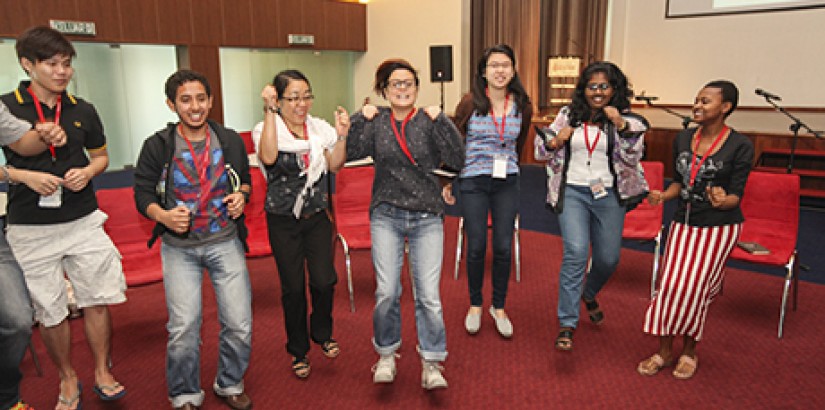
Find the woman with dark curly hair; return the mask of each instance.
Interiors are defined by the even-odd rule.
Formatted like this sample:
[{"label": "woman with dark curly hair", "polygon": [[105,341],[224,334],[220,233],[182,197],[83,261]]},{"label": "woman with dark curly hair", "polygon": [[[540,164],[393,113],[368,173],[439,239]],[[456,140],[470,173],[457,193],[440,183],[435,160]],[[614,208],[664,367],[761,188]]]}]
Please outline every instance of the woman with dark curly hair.
[{"label": "woman with dark curly hair", "polygon": [[[547,160],[548,184],[547,205],[558,215],[564,249],[560,273],[558,311],[560,330],[554,347],[565,352],[573,349],[572,338],[579,319],[579,300],[584,301],[590,320],[599,325],[605,317],[596,300],[596,296],[618,265],[625,211],[645,197],[648,188],[641,172],[640,160],[644,150],[643,136],[649,125],[644,118],[630,112],[630,99],[633,94],[626,77],[618,67],[609,62],[594,62],[584,69],[577,84],[571,104],[561,110],[550,127],[535,137],[536,159]],[[585,283],[585,275],[591,250],[592,264]]]}]

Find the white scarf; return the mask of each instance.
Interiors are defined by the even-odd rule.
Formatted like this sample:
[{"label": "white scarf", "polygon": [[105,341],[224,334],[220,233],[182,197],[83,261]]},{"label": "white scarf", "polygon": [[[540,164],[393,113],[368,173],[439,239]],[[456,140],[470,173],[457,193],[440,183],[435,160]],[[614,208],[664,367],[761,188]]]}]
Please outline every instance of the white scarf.
[{"label": "white scarf", "polygon": [[[276,129],[278,140],[278,151],[302,154],[309,152],[309,163],[307,168],[301,172],[300,176],[307,175],[306,183],[301,192],[297,195],[293,210],[294,217],[299,218],[306,198],[312,194],[313,186],[328,170],[328,165],[324,154],[326,150],[332,149],[337,140],[337,131],[328,123],[322,119],[307,115],[307,131],[306,140],[295,138],[284,122],[280,115],[276,115]],[[259,122],[254,128],[252,134],[256,152],[259,152],[261,135],[263,128],[263,122]]]}]

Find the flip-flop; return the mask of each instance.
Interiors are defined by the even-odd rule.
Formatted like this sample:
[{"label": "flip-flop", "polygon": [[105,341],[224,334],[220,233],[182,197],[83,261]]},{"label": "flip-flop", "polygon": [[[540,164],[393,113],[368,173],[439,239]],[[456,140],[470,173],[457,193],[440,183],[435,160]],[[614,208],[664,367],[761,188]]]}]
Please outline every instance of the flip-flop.
[{"label": "flip-flop", "polygon": [[637,372],[642,375],[647,376],[652,376],[658,373],[662,368],[671,366],[673,362],[666,362],[662,356],[656,353],[638,364],[637,368]]},{"label": "flip-flop", "polygon": [[80,400],[82,391],[82,385],[79,381],[77,384],[77,392],[73,397],[69,398],[64,397],[61,393],[58,397],[58,402],[68,407],[76,404],[75,410],[82,410],[82,404]]},{"label": "flip-flop", "polygon": [[672,373],[674,377],[681,380],[685,380],[689,379],[693,377],[697,369],[698,365],[698,357],[691,357],[686,355],[682,355],[679,359],[678,363],[676,367]]},{"label": "flip-flop", "polygon": [[98,384],[94,385],[93,390],[100,398],[101,400],[108,401],[114,401],[119,399],[125,396],[126,392],[125,388],[119,392],[114,394],[106,394],[106,392],[111,392],[122,386],[120,383],[116,382],[112,385],[106,385]]}]

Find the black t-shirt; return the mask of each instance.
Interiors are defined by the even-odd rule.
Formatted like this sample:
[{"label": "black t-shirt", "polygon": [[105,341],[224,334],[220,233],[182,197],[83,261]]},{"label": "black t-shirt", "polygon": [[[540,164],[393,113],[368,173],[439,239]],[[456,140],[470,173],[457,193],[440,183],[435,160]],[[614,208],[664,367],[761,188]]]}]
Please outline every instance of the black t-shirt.
[{"label": "black t-shirt", "polygon": [[[306,174],[301,175],[305,168],[304,160],[301,154],[279,151],[276,161],[272,166],[265,166],[268,186],[265,205],[265,210],[269,213],[280,215],[293,215],[293,208],[298,194],[302,192],[307,180]],[[329,188],[328,173],[324,173],[308,193],[301,212],[302,216],[308,216],[328,208],[329,194]]]},{"label": "black t-shirt", "polygon": [[[15,168],[46,172],[62,177],[70,168],[86,167],[90,163],[85,151],[92,151],[106,148],[106,141],[101,120],[93,106],[85,101],[64,92],[61,97],[61,109],[60,124],[67,134],[67,144],[55,149],[57,159],[53,162],[49,150],[35,156],[25,157],[17,154],[7,147],[3,147],[7,163]],[[89,214],[98,208],[91,181],[78,193],[62,187],[61,206],[57,208],[46,208],[39,206],[40,195],[23,184],[11,185],[9,189],[8,216],[8,224],[47,224],[71,222]],[[31,96],[28,92],[30,81],[23,81],[16,90],[0,97],[12,114],[33,124],[39,121],[37,112]],[[55,110],[41,103],[45,119],[54,119]]]},{"label": "black t-shirt", "polygon": [[[688,224],[692,226],[720,226],[744,222],[744,218],[739,206],[728,210],[713,208],[706,195],[706,187],[721,186],[728,194],[733,194],[742,198],[747,180],[752,164],[754,152],[752,144],[747,137],[731,129],[730,134],[718,151],[706,159],[697,173],[694,186],[690,188],[691,161],[693,154],[692,146],[696,127],[679,132],[673,145],[674,170],[673,181],[681,183],[678,207],[674,215],[674,220],[684,223],[688,202],[690,206]],[[693,167],[701,161],[702,157],[697,155]]]}]

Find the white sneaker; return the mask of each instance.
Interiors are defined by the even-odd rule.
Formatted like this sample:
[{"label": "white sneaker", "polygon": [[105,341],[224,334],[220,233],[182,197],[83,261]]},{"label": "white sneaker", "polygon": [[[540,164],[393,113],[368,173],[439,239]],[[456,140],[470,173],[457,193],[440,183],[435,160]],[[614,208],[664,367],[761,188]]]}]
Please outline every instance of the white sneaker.
[{"label": "white sneaker", "polygon": [[496,313],[496,309],[491,305],[489,310],[490,314],[495,320],[496,328],[500,335],[505,338],[509,338],[512,337],[513,331],[513,327],[511,322],[507,316],[499,317]]},{"label": "white sneaker", "polygon": [[438,362],[432,361],[426,361],[422,360],[422,387],[425,389],[430,390],[448,387],[447,381],[442,374],[443,368]]},{"label": "white sneaker", "polygon": [[398,354],[391,354],[389,355],[381,355],[379,360],[372,368],[374,383],[392,383],[397,372],[395,360]]}]

